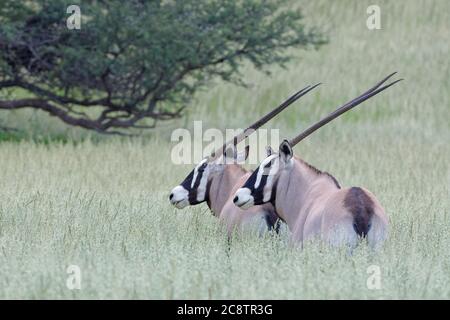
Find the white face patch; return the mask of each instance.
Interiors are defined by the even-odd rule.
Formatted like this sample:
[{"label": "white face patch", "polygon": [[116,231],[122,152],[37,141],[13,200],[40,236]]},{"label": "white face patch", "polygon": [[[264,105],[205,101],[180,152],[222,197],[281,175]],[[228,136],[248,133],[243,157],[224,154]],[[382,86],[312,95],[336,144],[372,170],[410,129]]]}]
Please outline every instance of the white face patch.
[{"label": "white face patch", "polygon": [[207,182],[208,182],[209,170],[210,172],[209,166],[206,166],[201,178],[200,183],[198,186],[197,191],[197,201],[202,201],[205,199]]},{"label": "white face patch", "polygon": [[193,178],[191,182],[191,188],[193,188],[195,183],[197,179],[198,173],[199,173],[198,170],[203,164],[207,162],[207,159],[202,160],[196,167],[195,166]]},{"label": "white face patch", "polygon": [[[274,177],[277,173],[279,168],[279,159],[277,154],[273,154],[264,159],[260,165],[258,169],[256,181],[254,187],[255,190],[260,186],[263,176],[267,176],[263,190],[263,202],[269,202],[271,198],[272,192],[273,181]],[[266,168],[266,166],[271,163],[270,167]]]},{"label": "white face patch", "polygon": [[277,156],[273,161],[267,178],[266,183],[263,190],[263,201],[265,202],[269,202],[271,198],[273,190],[273,181],[275,177],[275,175],[279,172],[280,168],[280,158]]},{"label": "white face patch", "polygon": [[188,197],[188,192],[185,188],[180,185],[171,190],[171,194],[172,196],[170,200],[171,204],[180,209],[183,208],[189,204]]},{"label": "white face patch", "polygon": [[[206,188],[210,171],[212,165],[207,163],[209,159],[204,159],[196,166],[194,170],[194,174],[191,183],[191,189],[193,189],[195,185],[198,178],[199,174],[201,174],[200,181],[198,185],[196,190],[197,192],[196,200],[199,202],[205,200],[206,192]],[[202,172],[198,171],[203,166],[204,166],[204,168]],[[206,164],[206,166],[203,165]]]},{"label": "white face patch", "polygon": [[256,189],[258,188],[261,182],[263,176],[269,174],[270,176],[272,169],[272,167],[268,173],[265,167],[268,163],[270,163],[275,157],[276,159],[277,155],[272,155],[263,160],[263,162],[259,165],[256,181],[254,187]]},{"label": "white face patch", "polygon": [[236,201],[234,201],[235,205],[243,209],[247,209],[254,205],[254,199],[252,195],[251,194],[251,190],[247,188],[241,188],[235,193],[235,197]]}]

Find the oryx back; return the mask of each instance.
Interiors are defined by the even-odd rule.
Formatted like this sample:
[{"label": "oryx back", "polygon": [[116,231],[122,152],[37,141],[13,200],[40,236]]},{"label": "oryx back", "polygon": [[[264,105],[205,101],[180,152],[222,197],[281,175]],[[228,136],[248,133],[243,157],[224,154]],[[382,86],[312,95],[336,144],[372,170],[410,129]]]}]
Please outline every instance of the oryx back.
[{"label": "oryx back", "polygon": [[347,245],[354,248],[362,238],[366,238],[370,246],[375,248],[382,244],[386,238],[387,232],[387,218],[385,213],[378,201],[368,190],[358,187],[352,187],[331,191],[323,205],[319,205],[309,213],[304,228],[303,240],[308,240],[318,235],[329,244],[336,246]]}]

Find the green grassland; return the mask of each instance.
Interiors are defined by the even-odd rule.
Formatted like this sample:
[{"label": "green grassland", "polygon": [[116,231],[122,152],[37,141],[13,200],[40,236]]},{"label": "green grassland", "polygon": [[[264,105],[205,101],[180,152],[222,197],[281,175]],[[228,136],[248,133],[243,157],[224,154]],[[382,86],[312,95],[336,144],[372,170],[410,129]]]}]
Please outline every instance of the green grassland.
[{"label": "green grassland", "polygon": [[[275,299],[332,298],[381,299],[450,298],[450,128],[450,1],[376,1],[381,8],[382,30],[368,30],[366,26],[366,8],[372,1],[294,1],[293,6],[302,6],[308,24],[321,26],[331,41],[317,51],[291,51],[296,58],[284,68],[273,67],[269,76],[249,67],[242,70],[249,89],[218,82],[197,95],[185,119],[161,125],[158,129],[138,138],[100,137],[64,125],[44,114],[28,111],[0,113],[2,124],[20,128],[21,133],[0,135],[0,298],[110,298]],[[205,128],[242,128],[306,84],[322,82],[320,87],[268,124],[265,128],[280,128],[280,138],[290,137],[331,110],[365,90],[392,71],[397,71],[405,80],[317,132],[295,148],[296,154],[317,167],[332,173],[343,186],[363,186],[375,193],[387,211],[390,221],[390,237],[379,252],[373,253],[363,244],[351,254],[315,243],[300,251],[286,244],[287,235],[259,237],[251,233],[237,236],[228,249],[226,234],[205,204],[180,210],[170,206],[167,197],[169,190],[183,179],[192,166],[171,164],[170,132],[177,127],[192,127],[193,120],[203,120]],[[66,285],[68,265],[78,265],[82,273],[81,290],[69,290]],[[369,290],[367,267],[380,266],[381,289]]]}]

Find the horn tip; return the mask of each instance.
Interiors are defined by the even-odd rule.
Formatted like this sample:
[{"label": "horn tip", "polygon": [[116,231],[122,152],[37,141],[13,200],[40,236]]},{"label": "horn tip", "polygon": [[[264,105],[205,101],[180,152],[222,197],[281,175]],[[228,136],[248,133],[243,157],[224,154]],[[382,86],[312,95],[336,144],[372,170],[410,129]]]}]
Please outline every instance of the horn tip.
[{"label": "horn tip", "polygon": [[399,72],[396,71],[394,72],[393,72],[386,77],[386,80],[390,78]]}]

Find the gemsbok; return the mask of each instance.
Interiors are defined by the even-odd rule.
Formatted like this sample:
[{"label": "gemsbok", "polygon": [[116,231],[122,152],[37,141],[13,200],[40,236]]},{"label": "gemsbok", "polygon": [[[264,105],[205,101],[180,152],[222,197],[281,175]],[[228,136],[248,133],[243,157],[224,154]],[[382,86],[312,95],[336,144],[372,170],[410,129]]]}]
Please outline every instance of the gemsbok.
[{"label": "gemsbok", "polygon": [[227,142],[220,148],[197,164],[181,184],[172,189],[169,199],[173,206],[181,209],[189,205],[195,205],[206,201],[214,216],[218,217],[226,225],[229,236],[235,228],[241,230],[247,226],[255,226],[260,233],[274,229],[278,232],[278,218],[271,203],[253,208],[249,211],[244,211],[236,207],[232,202],[233,196],[237,189],[251,174],[238,163],[246,159],[248,155],[249,149],[247,144],[243,155],[237,153],[237,144],[244,140],[251,134],[294,102],[321,84],[317,84],[313,86],[307,86],[290,97],[280,105]]},{"label": "gemsbok", "polygon": [[305,241],[319,238],[330,244],[338,246],[344,244],[348,245],[352,248],[356,246],[359,238],[366,238],[371,248],[378,248],[387,237],[388,220],[383,208],[375,196],[366,189],[358,187],[342,188],[334,177],[328,173],[320,171],[293,154],[293,147],[316,130],[345,112],[403,79],[400,79],[381,87],[395,72],[384,79],[375,86],[355,99],[345,104],[289,141],[285,140],[279,145],[279,153],[274,153],[268,146],[267,157],[250,176],[235,193],[233,203],[244,210],[256,205],[271,203],[279,217],[287,224],[291,232],[292,242],[303,245]]}]

